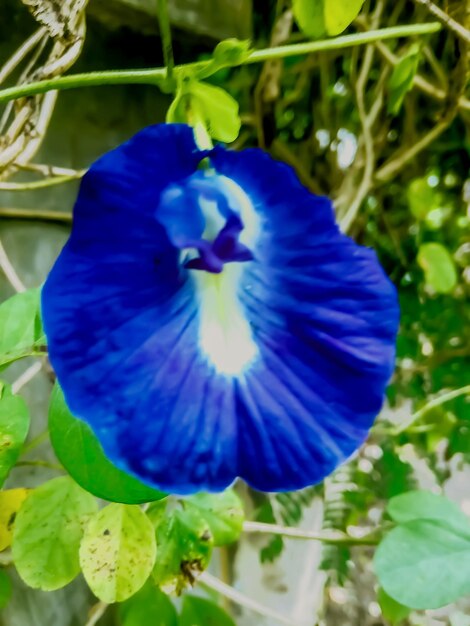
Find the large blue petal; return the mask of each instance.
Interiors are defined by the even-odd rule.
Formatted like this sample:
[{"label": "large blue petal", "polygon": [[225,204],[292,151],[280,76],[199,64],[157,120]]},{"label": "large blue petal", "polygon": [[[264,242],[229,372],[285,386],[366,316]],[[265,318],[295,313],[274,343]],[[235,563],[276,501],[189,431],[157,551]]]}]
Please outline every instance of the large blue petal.
[{"label": "large blue petal", "polygon": [[214,168],[246,190],[261,225],[253,260],[243,264],[237,294],[259,352],[252,365],[237,376],[220,373],[200,348],[201,312],[196,272],[184,269],[176,240],[198,238],[203,227],[193,175],[205,154],[198,151],[189,127],[163,125],[147,129],[97,162],[84,179],[76,206],[73,233],[45,284],[42,307],[51,360],[72,411],[91,425],[109,456],[117,465],[155,486],[176,493],[224,489],[239,475],[258,489],[273,491],[299,488],[322,479],[361,444],[380,406],[392,368],[398,312],[395,293],[372,252],[360,247],[337,231],[330,202],[313,196],[301,186],[292,170],[257,150],[232,153],[218,148],[211,156]]}]

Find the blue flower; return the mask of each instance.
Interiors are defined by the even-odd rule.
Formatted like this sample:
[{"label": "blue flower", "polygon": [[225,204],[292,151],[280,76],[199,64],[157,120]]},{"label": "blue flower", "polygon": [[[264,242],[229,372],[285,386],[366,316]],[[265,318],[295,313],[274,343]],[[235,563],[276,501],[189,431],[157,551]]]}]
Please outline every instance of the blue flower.
[{"label": "blue flower", "polygon": [[175,493],[223,490],[239,476],[257,489],[268,491],[295,490],[322,480],[361,445],[383,402],[384,390],[393,370],[398,314],[396,292],[380,266],[373,251],[359,246],[339,232],[329,200],[312,195],[301,185],[292,169],[255,148],[237,152],[218,147],[210,151],[199,151],[190,127],[175,124],[151,126],[98,160],[84,177],[75,207],[72,233],[42,289],[42,309],[51,360],[71,411],[91,426],[109,458],[119,467],[155,487]]}]

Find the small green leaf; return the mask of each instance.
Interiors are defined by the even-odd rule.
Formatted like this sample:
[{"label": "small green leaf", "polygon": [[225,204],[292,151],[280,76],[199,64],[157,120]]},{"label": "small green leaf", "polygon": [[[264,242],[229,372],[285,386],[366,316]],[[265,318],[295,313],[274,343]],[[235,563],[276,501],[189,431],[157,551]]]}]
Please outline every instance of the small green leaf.
[{"label": "small green leaf", "polygon": [[120,602],[126,600],[133,595],[144,585],[152,570],[156,555],[155,533],[151,522],[139,507],[120,504],[110,504],[97,513],[89,520],[80,547],[80,564],[85,578],[93,593],[101,600],[108,603]]},{"label": "small green leaf", "polygon": [[87,491],[98,497],[110,501],[131,504],[136,504],[158,500],[164,498],[166,494],[153,489],[117,468],[107,459],[97,439],[88,425],[71,414],[65,402],[62,390],[57,384],[53,390],[49,410],[49,429],[51,442],[57,457],[75,481]]},{"label": "small green leaf", "polygon": [[398,624],[407,618],[411,614],[411,609],[397,602],[392,598],[381,588],[378,589],[377,599],[382,612],[383,617],[389,622],[394,625]]},{"label": "small green leaf", "polygon": [[209,525],[193,506],[184,510],[174,509],[166,512],[157,525],[156,534],[158,549],[157,557],[152,575],[156,584],[166,592],[172,592],[181,593],[188,584],[192,584],[198,574],[207,568],[212,552],[213,540]]},{"label": "small green leaf", "polygon": [[388,113],[397,114],[400,110],[406,95],[411,89],[418,69],[420,58],[420,49],[418,44],[413,44],[406,54],[401,58],[395,67],[390,77],[388,85],[389,94]]},{"label": "small green leaf", "polygon": [[9,472],[16,463],[29,430],[30,420],[28,408],[24,400],[19,396],[13,394],[10,386],[0,381],[0,486],[2,486]]},{"label": "small green leaf", "polygon": [[208,133],[212,138],[222,142],[229,143],[235,140],[240,132],[241,122],[239,115],[239,106],[236,100],[222,88],[202,82],[192,81],[187,89],[191,96],[191,108],[196,112],[196,118],[201,118],[205,123]]},{"label": "small green leaf", "polygon": [[398,523],[404,523],[418,519],[424,519],[433,520],[437,522],[441,521],[445,525],[451,527],[458,533],[470,534],[470,520],[461,510],[456,503],[443,496],[435,494],[431,492],[422,490],[414,490],[399,495],[391,499],[388,504],[387,511],[391,518]]},{"label": "small green leaf", "polygon": [[121,626],[178,626],[178,618],[176,610],[169,598],[149,581],[146,583],[142,589],[128,600],[121,604],[119,608],[120,622]]},{"label": "small green leaf", "polygon": [[212,534],[215,546],[220,546],[235,542],[239,537],[242,530],[244,518],[244,513],[241,501],[237,495],[233,490],[229,489],[220,494],[216,494],[200,493],[185,500],[185,504],[195,507],[208,524]]},{"label": "small green leaf", "polygon": [[235,623],[228,613],[214,603],[206,599],[199,597],[189,595],[185,595],[183,599],[183,605],[180,619],[179,626],[235,626]]},{"label": "small green leaf", "polygon": [[382,541],[375,554],[374,565],[380,584],[388,595],[401,604],[414,609],[429,609],[438,608],[450,603],[462,596],[470,593],[470,531],[466,534],[457,531],[451,526],[444,525],[444,521],[415,519],[394,528]]},{"label": "small green leaf", "polygon": [[19,359],[29,355],[36,348],[46,343],[40,319],[40,289],[31,289],[13,296],[0,305],[0,369]]},{"label": "small green leaf", "polygon": [[60,477],[45,483],[31,493],[22,506],[16,518],[13,536],[13,560],[22,579],[31,587],[49,591],[63,587],[73,580],[80,570],[78,554],[83,525],[86,519],[96,511],[97,505],[95,498],[83,490],[70,477]]},{"label": "small green leaf", "polygon": [[417,259],[418,263],[425,273],[425,278],[427,285],[433,288],[435,292],[444,294],[449,293],[454,289],[457,283],[457,274],[454,260],[447,249],[441,243],[425,243],[420,246]]},{"label": "small green leaf", "polygon": [[250,50],[250,41],[246,40],[239,40],[235,38],[229,38],[218,43],[213,53],[213,60],[220,66],[230,66],[240,64],[249,56]]},{"label": "small green leaf", "polygon": [[0,569],[0,610],[4,608],[8,603],[10,599],[11,595],[12,586],[11,585],[11,581],[9,577],[6,572],[2,569]]},{"label": "small green leaf", "polygon": [[436,206],[436,191],[429,186],[426,178],[417,178],[412,181],[407,190],[407,197],[410,210],[414,217],[419,220],[424,220],[428,215]]},{"label": "small green leaf", "polygon": [[293,11],[296,22],[305,35],[313,39],[317,39],[326,35],[326,30],[324,12],[324,0],[293,0]]},{"label": "small green leaf", "polygon": [[352,23],[359,13],[363,5],[365,0],[324,0],[324,12],[326,31],[331,36],[335,36],[340,34]]}]

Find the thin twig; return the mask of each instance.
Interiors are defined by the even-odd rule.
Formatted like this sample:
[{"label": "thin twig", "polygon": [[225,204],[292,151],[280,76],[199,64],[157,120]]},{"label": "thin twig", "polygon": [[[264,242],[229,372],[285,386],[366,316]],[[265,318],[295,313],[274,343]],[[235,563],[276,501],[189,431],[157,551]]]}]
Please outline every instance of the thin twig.
[{"label": "thin twig", "polygon": [[26,288],[16,272],[7,255],[3,244],[0,239],[0,268],[3,272],[11,285],[16,292],[22,292],[26,291]]},{"label": "thin twig", "polygon": [[202,584],[226,597],[235,603],[263,616],[289,626],[300,626],[298,622],[295,622],[290,618],[279,613],[249,597],[221,581],[207,572],[203,572],[198,579]]},{"label": "thin twig", "polygon": [[12,387],[12,392],[16,394],[27,384],[41,371],[43,364],[41,361],[37,361],[29,367],[13,382]]},{"label": "thin twig", "polygon": [[95,626],[107,610],[109,606],[108,604],[100,601],[91,608],[89,614],[89,618],[84,626]]},{"label": "thin twig", "polygon": [[346,545],[350,546],[355,545],[369,546],[378,544],[377,535],[361,537],[351,537],[345,534],[336,532],[319,533],[308,531],[293,527],[287,527],[275,524],[269,524],[258,522],[246,521],[243,526],[243,531],[249,533],[253,533],[272,534],[299,539],[319,541],[326,544],[335,545]]},{"label": "thin twig", "polygon": [[43,26],[32,35],[21,45],[3,66],[0,71],[0,83],[2,83],[21,62],[42,39],[47,33],[47,29]]},{"label": "thin twig", "polygon": [[393,430],[393,434],[397,435],[407,430],[425,414],[432,409],[463,395],[470,395],[470,385],[468,385],[463,387],[446,393],[441,395],[427,403],[420,409],[414,413],[406,420],[396,428]]},{"label": "thin twig", "polygon": [[414,0],[416,3],[426,7],[430,13],[434,15],[438,19],[450,30],[465,42],[470,44],[470,31],[468,30],[461,24],[455,20],[436,5],[430,0]]}]

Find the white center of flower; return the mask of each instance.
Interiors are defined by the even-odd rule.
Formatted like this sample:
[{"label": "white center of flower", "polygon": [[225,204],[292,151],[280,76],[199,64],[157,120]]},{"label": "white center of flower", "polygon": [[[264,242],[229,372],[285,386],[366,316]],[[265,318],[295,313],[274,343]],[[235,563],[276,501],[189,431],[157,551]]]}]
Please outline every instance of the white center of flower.
[{"label": "white center of flower", "polygon": [[[199,303],[199,342],[202,352],[219,373],[230,376],[238,376],[254,361],[258,354],[258,347],[254,341],[251,328],[239,299],[239,294],[245,268],[244,263],[226,263],[220,275],[202,271],[193,272]],[[231,207],[237,210],[244,224],[244,229],[240,236],[240,241],[254,250],[259,230],[259,219],[249,199],[239,185],[225,177],[218,177],[231,199]],[[217,215],[208,215],[209,211],[218,211],[212,203],[203,207],[207,225],[220,222]]]}]

